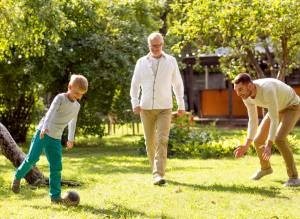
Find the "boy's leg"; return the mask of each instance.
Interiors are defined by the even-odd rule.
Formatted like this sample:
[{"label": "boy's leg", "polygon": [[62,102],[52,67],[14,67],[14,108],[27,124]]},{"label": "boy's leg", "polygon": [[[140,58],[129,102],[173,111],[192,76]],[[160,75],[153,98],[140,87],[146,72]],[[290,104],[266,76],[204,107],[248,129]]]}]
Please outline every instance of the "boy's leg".
[{"label": "boy's leg", "polygon": [[41,131],[37,131],[32,140],[31,143],[29,151],[26,157],[19,167],[17,169],[15,173],[15,179],[18,180],[19,180],[25,176],[31,169],[34,164],[38,161],[41,154],[43,150],[44,144],[43,139],[40,139],[39,135]]},{"label": "boy's leg", "polygon": [[62,161],[62,149],[61,140],[52,138],[47,135],[45,135],[45,139],[47,143],[45,147],[45,153],[49,163],[50,174],[49,179],[50,192],[49,193],[52,200],[56,200],[61,198],[61,181]]},{"label": "boy's leg", "polygon": [[282,112],[280,113],[281,119],[281,120],[276,136],[275,143],[277,147],[284,159],[286,165],[287,173],[290,179],[296,179],[298,178],[298,174],[297,170],[291,149],[287,140],[287,136],[292,129],[293,129],[299,118],[300,114],[300,106],[293,106],[286,109]]}]

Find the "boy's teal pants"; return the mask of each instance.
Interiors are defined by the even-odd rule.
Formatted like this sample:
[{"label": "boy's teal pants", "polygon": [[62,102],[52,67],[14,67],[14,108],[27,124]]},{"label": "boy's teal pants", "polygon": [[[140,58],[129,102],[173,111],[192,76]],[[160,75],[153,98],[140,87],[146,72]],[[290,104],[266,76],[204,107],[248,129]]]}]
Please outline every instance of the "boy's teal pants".
[{"label": "boy's teal pants", "polygon": [[43,139],[40,139],[40,131],[38,130],[32,139],[29,151],[26,157],[22,163],[16,171],[15,175],[15,179],[21,180],[31,169],[36,162],[38,162],[40,156],[44,149],[49,164],[50,174],[49,178],[50,190],[50,195],[51,199],[57,199],[61,197],[61,182],[62,160],[62,149],[61,140],[52,138],[45,134]]}]

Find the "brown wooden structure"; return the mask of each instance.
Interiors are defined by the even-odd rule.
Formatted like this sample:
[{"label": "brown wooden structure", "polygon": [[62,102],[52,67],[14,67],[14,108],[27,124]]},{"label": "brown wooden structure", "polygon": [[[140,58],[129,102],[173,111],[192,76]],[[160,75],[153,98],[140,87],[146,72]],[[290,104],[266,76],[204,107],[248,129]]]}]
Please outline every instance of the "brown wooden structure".
[{"label": "brown wooden structure", "polygon": [[[233,90],[231,82],[227,81],[223,73],[217,73],[223,77],[217,77],[209,72],[211,68],[219,65],[219,56],[207,56],[193,57],[187,57],[182,60],[186,65],[186,67],[183,72],[185,88],[185,93],[187,101],[187,110],[195,113],[200,118],[225,118],[229,120],[234,119],[247,118],[247,111],[242,101]],[[286,83],[290,84],[294,88],[298,95],[300,95],[300,69],[299,72],[295,71],[286,78]],[[204,67],[204,73],[200,76],[194,72],[193,67],[198,61]],[[204,78],[204,83],[200,84],[199,80],[199,77]],[[262,116],[262,110],[259,110],[259,115]],[[215,76],[215,79],[211,78]]]}]

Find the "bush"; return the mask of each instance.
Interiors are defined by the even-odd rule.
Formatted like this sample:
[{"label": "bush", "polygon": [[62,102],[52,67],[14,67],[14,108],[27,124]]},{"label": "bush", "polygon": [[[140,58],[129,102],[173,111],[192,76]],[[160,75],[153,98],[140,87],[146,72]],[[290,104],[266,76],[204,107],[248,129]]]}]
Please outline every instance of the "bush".
[{"label": "bush", "polygon": [[[216,125],[204,126],[199,127],[195,125],[188,115],[184,117],[179,117],[173,118],[171,130],[170,131],[168,149],[168,156],[177,157],[189,157],[212,158],[233,157],[233,152],[235,148],[243,142],[246,135],[246,128],[242,130],[234,129],[217,129]],[[299,147],[297,148],[300,142],[297,137],[297,134],[288,135],[288,139],[291,145],[292,150],[296,153],[300,152],[299,151]],[[144,142],[144,137],[140,137],[142,138],[136,143],[140,146],[139,151],[140,154],[146,154]],[[255,148],[251,146],[246,154],[250,155],[256,155]],[[278,153],[276,146],[272,148],[272,153]]]},{"label": "bush", "polygon": [[[237,139],[241,138],[238,135],[233,138],[225,140],[225,138],[217,131],[215,126],[213,125],[206,127],[200,128],[195,126],[195,125],[190,114],[186,114],[185,116],[178,117],[174,116],[172,120],[172,126],[170,131],[168,147],[168,156],[183,157],[195,157],[195,156],[203,158],[216,158],[228,156],[232,156],[232,153],[235,147],[238,143]],[[140,146],[138,150],[140,154],[146,154],[145,145],[144,143],[145,141],[144,137],[140,137],[142,138],[136,143]]]}]

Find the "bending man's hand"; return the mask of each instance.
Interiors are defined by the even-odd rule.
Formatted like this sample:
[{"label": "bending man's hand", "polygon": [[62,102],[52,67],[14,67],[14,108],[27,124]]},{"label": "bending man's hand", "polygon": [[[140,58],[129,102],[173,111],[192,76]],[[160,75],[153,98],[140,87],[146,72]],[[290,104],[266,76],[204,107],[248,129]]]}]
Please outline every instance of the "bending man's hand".
[{"label": "bending man's hand", "polygon": [[248,147],[244,145],[242,145],[238,146],[234,151],[234,154],[235,158],[239,158],[244,156],[248,149]]}]

